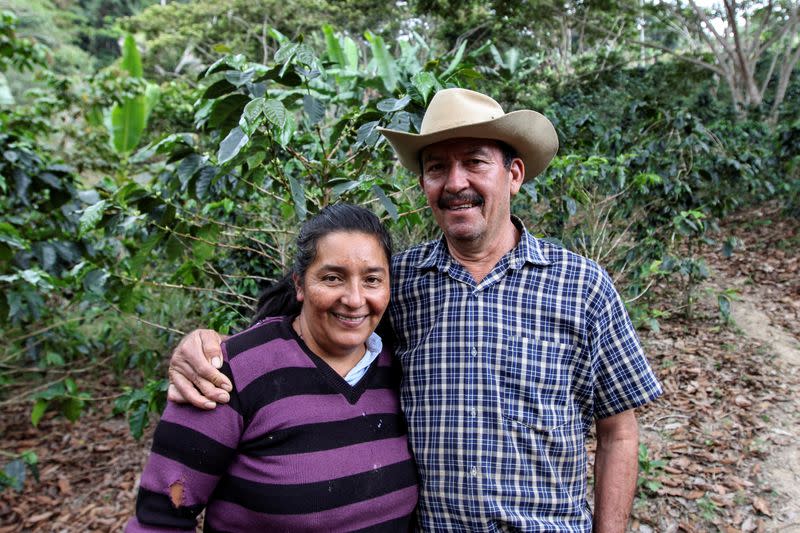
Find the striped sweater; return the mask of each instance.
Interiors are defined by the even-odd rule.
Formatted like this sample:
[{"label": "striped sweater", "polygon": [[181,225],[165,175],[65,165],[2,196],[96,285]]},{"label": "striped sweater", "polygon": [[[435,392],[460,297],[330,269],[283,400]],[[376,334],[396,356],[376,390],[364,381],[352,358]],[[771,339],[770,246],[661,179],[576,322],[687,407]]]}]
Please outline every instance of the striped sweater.
[{"label": "striped sweater", "polygon": [[408,531],[417,498],[416,474],[407,444],[405,423],[399,407],[398,392],[400,370],[395,360],[385,349],[356,386],[351,386],[310,350],[292,329],[290,317],[271,318],[229,339],[223,344],[224,370],[234,384],[230,403],[208,412],[170,403],[155,431],[152,452],[141,479],[135,517],[128,523],[127,532],[195,530],[197,515],[206,508],[204,532],[263,531]]}]

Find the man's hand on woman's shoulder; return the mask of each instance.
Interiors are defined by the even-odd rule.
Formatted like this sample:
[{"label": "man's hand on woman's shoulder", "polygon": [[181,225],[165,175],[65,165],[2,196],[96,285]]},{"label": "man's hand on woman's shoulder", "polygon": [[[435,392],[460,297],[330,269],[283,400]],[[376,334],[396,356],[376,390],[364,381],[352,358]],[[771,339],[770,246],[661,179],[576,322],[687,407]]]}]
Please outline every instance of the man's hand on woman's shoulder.
[{"label": "man's hand on woman's shoulder", "polygon": [[168,370],[169,376],[168,400],[178,403],[189,403],[200,409],[214,409],[217,403],[227,403],[230,399],[229,392],[233,389],[230,380],[218,370],[222,365],[221,342],[225,339],[215,331],[206,329],[196,329],[185,336],[172,353]]}]

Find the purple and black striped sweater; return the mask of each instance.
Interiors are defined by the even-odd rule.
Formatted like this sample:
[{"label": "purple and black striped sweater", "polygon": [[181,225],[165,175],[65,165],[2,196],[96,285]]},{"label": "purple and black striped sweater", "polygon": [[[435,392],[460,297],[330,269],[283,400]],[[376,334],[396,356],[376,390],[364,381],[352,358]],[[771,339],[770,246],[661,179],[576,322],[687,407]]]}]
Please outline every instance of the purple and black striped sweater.
[{"label": "purple and black striped sweater", "polygon": [[[156,429],[152,451],[141,480],[135,516],[126,527],[129,533],[196,529],[196,516],[205,508],[204,532],[279,531],[341,531],[408,532],[417,498],[416,474],[407,443],[405,423],[399,406],[398,391],[400,372],[398,364],[385,349],[355,387],[348,383],[308,349],[291,328],[291,317],[270,318],[224,342],[224,370],[234,385],[230,403],[209,412],[169,403]],[[173,505],[169,491],[177,483],[182,489],[180,506]]]}]

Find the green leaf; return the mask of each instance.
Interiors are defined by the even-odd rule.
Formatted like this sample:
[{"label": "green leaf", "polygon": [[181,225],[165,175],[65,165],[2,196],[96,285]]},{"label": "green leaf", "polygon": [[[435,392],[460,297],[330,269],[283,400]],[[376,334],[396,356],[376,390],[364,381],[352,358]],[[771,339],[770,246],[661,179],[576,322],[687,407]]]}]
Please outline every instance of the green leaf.
[{"label": "green leaf", "polygon": [[283,128],[287,120],[287,111],[281,100],[269,99],[264,102],[263,112],[268,121],[279,128]]},{"label": "green leaf", "polygon": [[360,185],[360,181],[345,181],[334,186],[331,190],[332,195],[334,199],[338,199],[342,195],[345,193],[358,188]]},{"label": "green leaf", "polygon": [[29,248],[27,241],[22,236],[16,228],[7,222],[0,222],[0,242],[6,243],[11,247],[21,250],[25,250]]},{"label": "green leaf", "polygon": [[328,57],[341,68],[346,68],[347,65],[344,52],[338,39],[334,33],[332,27],[328,24],[324,24],[322,28],[326,43],[327,49]]},{"label": "green leaf", "polygon": [[379,75],[387,91],[393,93],[397,86],[397,81],[396,66],[382,38],[367,31],[364,36],[370,43],[374,61]]},{"label": "green leaf", "polygon": [[388,98],[377,103],[377,109],[385,113],[395,112],[403,109],[410,103],[411,99],[408,95],[400,99]]},{"label": "green leaf", "polygon": [[51,289],[53,279],[49,274],[39,269],[31,268],[19,272],[20,277],[33,286],[43,289]]},{"label": "green leaf", "polygon": [[499,65],[501,66],[505,66],[505,63],[501,54],[497,48],[494,44],[491,44],[489,49],[494,61]]},{"label": "green leaf", "polygon": [[130,270],[133,277],[137,278],[141,276],[144,264],[151,259],[150,255],[152,251],[164,235],[160,232],[155,232],[149,236],[138,251],[130,261]]},{"label": "green leaf", "polygon": [[310,95],[304,95],[303,102],[304,111],[308,117],[309,122],[312,126],[317,124],[325,117],[325,105],[318,99]]},{"label": "green leaf", "polygon": [[217,156],[219,164],[223,164],[234,158],[249,141],[249,136],[238,126],[231,130],[224,140],[221,142]]},{"label": "green leaf", "polygon": [[195,183],[195,193],[198,198],[206,198],[207,196],[213,180],[217,173],[216,167],[210,166],[204,166],[201,170]]},{"label": "green leaf", "polygon": [[377,121],[370,121],[359,127],[357,131],[357,136],[356,145],[364,144],[368,146],[374,145],[377,141],[379,137],[378,128],[381,122]]},{"label": "green leaf", "polygon": [[207,100],[219,98],[236,90],[236,87],[226,79],[223,78],[210,85],[203,94],[202,98]]},{"label": "green leaf", "polygon": [[393,203],[379,186],[373,185],[371,190],[379,200],[391,218],[396,222],[399,218],[397,207]]},{"label": "green leaf", "polygon": [[282,45],[275,54],[274,59],[275,63],[288,63],[296,52],[299,45],[298,43],[287,43]]},{"label": "green leaf", "polygon": [[212,129],[225,129],[234,127],[238,122],[242,112],[245,107],[250,101],[249,97],[240,93],[235,93],[217,100],[213,104],[213,108],[210,113],[208,120],[208,127]]},{"label": "green leaf", "polygon": [[391,121],[387,126],[388,129],[407,132],[410,130],[411,116],[408,112],[402,111],[394,114]]},{"label": "green leaf", "polygon": [[265,101],[263,97],[252,99],[245,107],[239,121],[239,125],[248,136],[252,136],[262,121],[264,106]]},{"label": "green leaf", "polygon": [[305,44],[301,44],[297,47],[295,55],[296,61],[304,65],[309,67],[313,67],[317,66],[319,62],[313,49],[309,46]]},{"label": "green leaf", "polygon": [[65,417],[72,422],[77,421],[80,417],[81,413],[83,409],[84,403],[81,399],[75,398],[70,398],[62,403],[61,410]]},{"label": "green leaf", "polygon": [[64,357],[59,354],[51,351],[46,354],[45,359],[46,365],[52,367],[63,366],[65,363]]},{"label": "green leaf", "polygon": [[86,208],[81,215],[79,221],[79,235],[83,236],[88,232],[95,228],[97,224],[102,218],[107,205],[107,200],[101,200],[96,203]]},{"label": "green leaf", "polygon": [[198,154],[191,154],[183,159],[177,168],[176,173],[180,181],[182,188],[186,187],[188,183],[203,163],[203,157]]},{"label": "green leaf", "polygon": [[225,72],[224,76],[227,81],[237,87],[244,85],[252,80],[255,74],[255,70],[252,68],[250,68],[242,72],[238,71],[231,71]]},{"label": "green leaf", "polygon": [[344,37],[344,52],[346,68],[350,71],[355,71],[358,69],[360,53],[360,50],[356,42],[351,37]]},{"label": "green leaf", "polygon": [[[121,105],[116,105],[112,108],[110,120],[111,127],[110,134],[113,149],[119,154],[126,155],[133,151],[139,143],[146,124],[147,110],[147,99],[144,94],[125,99]],[[141,58],[133,38],[129,33],[125,39],[123,46],[123,55],[121,61],[121,67],[133,78],[142,78],[143,72]]]},{"label": "green leaf", "polygon": [[538,194],[535,181],[534,179],[522,184],[522,190],[530,196],[533,203],[538,203]]},{"label": "green leaf", "polygon": [[154,84],[148,83],[145,89],[144,97],[145,103],[145,127],[151,111],[154,109],[160,98],[161,91],[159,86]]},{"label": "green leaf", "polygon": [[83,280],[83,285],[84,289],[91,293],[102,295],[104,292],[106,282],[109,276],[108,272],[102,269],[94,269],[87,273]]},{"label": "green leaf", "polygon": [[455,72],[463,57],[466,48],[467,42],[465,39],[461,44],[454,57],[450,63],[447,69],[442,73],[441,78],[445,79],[449,76]]},{"label": "green leaf", "polygon": [[290,176],[289,179],[291,191],[296,213],[299,220],[304,221],[307,216],[306,201],[304,191],[302,185],[297,180]]},{"label": "green leaf", "polygon": [[138,145],[145,127],[146,113],[146,104],[144,95],[124,100],[122,105],[117,105],[112,108],[111,115],[111,136],[112,146],[116,153],[126,155],[133,151]]},{"label": "green leaf", "polygon": [[281,128],[279,137],[278,138],[279,144],[283,147],[287,146],[291,141],[293,137],[296,130],[296,123],[292,115],[288,114],[286,117],[285,125]]},{"label": "green leaf", "polygon": [[221,58],[211,65],[205,72],[204,76],[208,76],[212,74],[229,68],[238,69],[242,68],[246,62],[246,57],[242,54],[238,54],[233,56],[226,56]]},{"label": "green leaf", "polygon": [[133,36],[131,34],[127,34],[124,38],[121,62],[121,68],[128,73],[131,77],[142,78],[143,76],[143,69],[140,55]]},{"label": "green leaf", "polygon": [[414,75],[411,80],[413,85],[421,95],[425,104],[427,104],[432,91],[437,85],[437,81],[435,77],[431,72],[423,71]]},{"label": "green leaf", "polygon": [[506,58],[506,65],[505,65],[512,74],[516,72],[519,62],[520,54],[518,49],[513,47],[507,51]]},{"label": "green leaf", "polygon": [[49,401],[41,398],[36,400],[32,409],[31,414],[31,422],[33,426],[37,426],[47,409]]},{"label": "green leaf", "polygon": [[10,87],[7,82],[6,78],[2,72],[0,72],[0,106],[11,106],[15,104],[15,100],[11,91]]},{"label": "green leaf", "polygon": [[203,262],[212,258],[216,253],[216,248],[215,243],[220,233],[220,227],[216,224],[208,224],[203,226],[197,231],[196,240],[194,240],[192,246],[195,259],[199,262]]},{"label": "green leaf", "polygon": [[143,402],[137,404],[136,408],[129,413],[128,420],[132,436],[137,440],[141,438],[148,419],[148,404]]}]

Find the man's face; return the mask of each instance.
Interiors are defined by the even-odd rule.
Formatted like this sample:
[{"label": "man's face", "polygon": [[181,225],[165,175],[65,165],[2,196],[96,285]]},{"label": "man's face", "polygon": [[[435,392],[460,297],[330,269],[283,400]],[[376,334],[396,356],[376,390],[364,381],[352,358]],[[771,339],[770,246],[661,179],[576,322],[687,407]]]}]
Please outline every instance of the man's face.
[{"label": "man's face", "polygon": [[496,141],[481,139],[453,139],[425,147],[421,153],[422,171],[420,182],[436,220],[451,245],[480,249],[490,247],[510,222],[510,198],[518,192],[524,178],[524,167],[520,159],[514,159],[508,169],[504,168],[502,151]]}]

